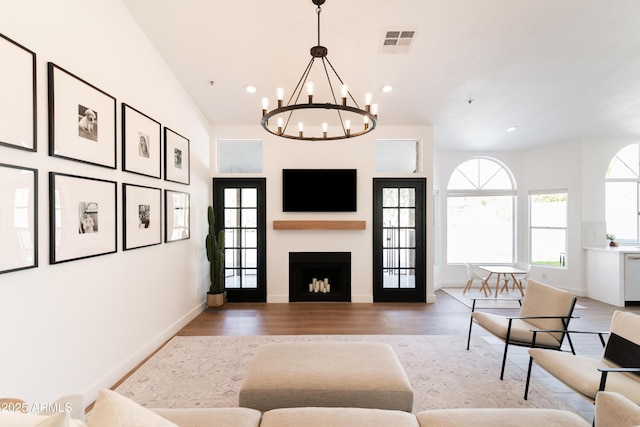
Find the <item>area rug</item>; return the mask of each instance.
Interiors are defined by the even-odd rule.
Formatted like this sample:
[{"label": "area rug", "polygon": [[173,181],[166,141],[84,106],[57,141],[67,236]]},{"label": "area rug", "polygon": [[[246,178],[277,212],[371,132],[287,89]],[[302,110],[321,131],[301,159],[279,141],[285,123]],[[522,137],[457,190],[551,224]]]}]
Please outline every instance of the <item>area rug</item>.
[{"label": "area rug", "polygon": [[[520,293],[517,289],[514,291],[510,290],[499,293],[498,297],[495,299],[492,293],[487,297],[480,291],[479,287],[472,288],[463,295],[463,288],[444,288],[440,289],[468,307],[472,308],[472,301],[474,298],[479,299],[476,303],[476,308],[520,308],[519,303],[516,299],[521,297]],[[575,309],[586,309],[586,307],[576,303]],[[491,288],[494,293],[496,288]]]},{"label": "area rug", "polygon": [[514,364],[507,363],[504,382],[497,378],[502,356],[480,337],[472,337],[471,350],[466,351],[466,336],[351,335],[298,335],[294,336],[231,336],[175,337],[123,382],[116,391],[146,407],[183,408],[238,406],[239,389],[257,348],[265,343],[286,342],[379,342],[391,344],[407,374],[414,390],[413,412],[436,408],[482,407],[540,407],[572,410],[567,404],[533,378],[529,401],[522,400],[526,372]]}]

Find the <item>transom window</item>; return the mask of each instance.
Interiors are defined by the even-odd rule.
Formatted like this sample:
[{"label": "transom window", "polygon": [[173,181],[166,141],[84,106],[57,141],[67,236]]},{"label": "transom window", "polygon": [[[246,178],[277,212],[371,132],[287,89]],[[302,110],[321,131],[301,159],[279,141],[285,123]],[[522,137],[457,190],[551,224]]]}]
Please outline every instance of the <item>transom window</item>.
[{"label": "transom window", "polygon": [[451,175],[447,188],[447,263],[514,263],[514,208],[516,191],[513,178],[507,168],[494,159],[479,157],[460,164]]}]

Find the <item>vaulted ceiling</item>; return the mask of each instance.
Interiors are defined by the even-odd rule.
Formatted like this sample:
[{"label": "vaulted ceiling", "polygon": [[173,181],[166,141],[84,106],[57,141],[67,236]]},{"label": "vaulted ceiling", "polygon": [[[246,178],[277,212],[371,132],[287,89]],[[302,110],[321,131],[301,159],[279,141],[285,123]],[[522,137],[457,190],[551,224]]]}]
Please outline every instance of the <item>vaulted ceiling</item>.
[{"label": "vaulted ceiling", "polygon": [[[436,147],[443,150],[525,150],[540,145],[579,138],[640,136],[640,0],[326,0],[321,12],[321,44],[328,48],[331,62],[355,95],[371,91],[380,107],[378,125],[434,125]],[[310,58],[309,49],[318,43],[316,6],[309,0],[121,0],[208,119],[213,125],[258,125],[261,117],[261,97],[275,98],[276,86],[292,91]],[[415,32],[409,46],[384,47],[383,42],[388,31]],[[394,86],[390,93],[380,91],[385,83]],[[255,85],[257,93],[246,93],[246,85]],[[515,125],[516,132],[505,131]]]}]

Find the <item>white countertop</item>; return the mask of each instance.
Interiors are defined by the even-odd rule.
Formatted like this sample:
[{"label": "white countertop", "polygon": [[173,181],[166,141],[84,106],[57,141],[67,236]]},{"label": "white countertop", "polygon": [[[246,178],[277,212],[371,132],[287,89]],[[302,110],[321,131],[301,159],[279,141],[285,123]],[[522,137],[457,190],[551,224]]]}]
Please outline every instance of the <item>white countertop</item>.
[{"label": "white countertop", "polygon": [[582,249],[588,250],[601,251],[605,252],[618,253],[640,253],[640,246],[621,246],[623,245],[615,247],[607,246],[596,247],[596,246],[585,247]]}]

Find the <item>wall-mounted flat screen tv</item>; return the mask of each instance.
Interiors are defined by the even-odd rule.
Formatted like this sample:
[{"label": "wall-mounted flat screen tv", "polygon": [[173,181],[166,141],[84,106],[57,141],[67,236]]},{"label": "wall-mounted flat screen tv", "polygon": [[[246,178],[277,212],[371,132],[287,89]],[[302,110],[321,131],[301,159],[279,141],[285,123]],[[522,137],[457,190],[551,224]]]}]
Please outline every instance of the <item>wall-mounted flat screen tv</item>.
[{"label": "wall-mounted flat screen tv", "polygon": [[357,212],[357,169],[283,169],[283,212]]}]

